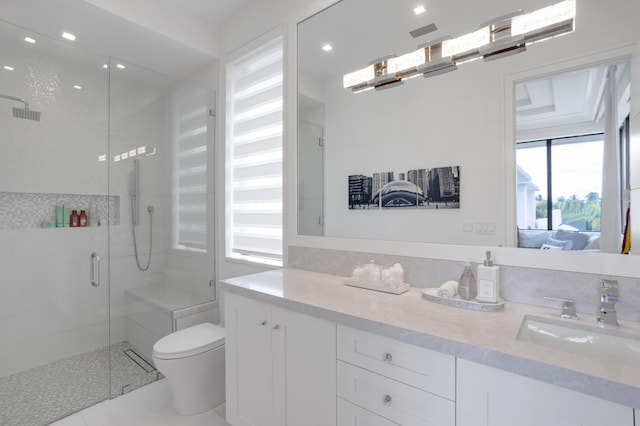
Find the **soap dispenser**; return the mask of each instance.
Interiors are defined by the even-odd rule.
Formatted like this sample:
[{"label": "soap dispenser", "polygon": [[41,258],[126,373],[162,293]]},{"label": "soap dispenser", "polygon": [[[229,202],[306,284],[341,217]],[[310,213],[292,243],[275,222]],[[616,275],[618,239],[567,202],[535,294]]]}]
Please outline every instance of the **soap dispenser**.
[{"label": "soap dispenser", "polygon": [[477,283],[470,264],[469,262],[466,262],[463,272],[459,280],[458,293],[463,299],[468,300],[475,298],[477,293]]},{"label": "soap dispenser", "polygon": [[483,265],[479,265],[477,269],[478,283],[478,288],[477,299],[479,302],[492,303],[497,303],[499,295],[499,267],[494,265],[491,259],[491,252],[486,250],[486,258]]}]

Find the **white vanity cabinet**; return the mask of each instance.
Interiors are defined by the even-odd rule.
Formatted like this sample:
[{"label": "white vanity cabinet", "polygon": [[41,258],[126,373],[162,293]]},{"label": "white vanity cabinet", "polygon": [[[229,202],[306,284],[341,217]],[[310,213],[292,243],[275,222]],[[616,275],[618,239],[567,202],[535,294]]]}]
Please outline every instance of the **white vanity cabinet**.
[{"label": "white vanity cabinet", "polygon": [[395,425],[412,426],[434,425],[443,426],[455,426],[455,357],[439,353],[384,337],[339,325],[337,329],[337,359],[338,426],[391,426]]},{"label": "white vanity cabinet", "polygon": [[226,420],[233,426],[329,426],[336,424],[336,332],[334,323],[276,307],[230,293],[225,293],[226,358]]},{"label": "white vanity cabinet", "polygon": [[634,426],[633,409],[617,404],[504,371],[464,360],[457,359],[457,426],[529,426],[552,425],[575,426],[600,426],[605,425]]}]

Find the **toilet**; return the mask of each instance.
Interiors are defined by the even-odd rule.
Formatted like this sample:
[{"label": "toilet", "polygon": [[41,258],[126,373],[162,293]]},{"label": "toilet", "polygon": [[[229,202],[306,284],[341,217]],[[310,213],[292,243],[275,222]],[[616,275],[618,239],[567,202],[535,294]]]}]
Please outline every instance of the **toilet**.
[{"label": "toilet", "polygon": [[221,405],[225,400],[225,371],[224,360],[225,350],[224,346],[225,332],[224,328],[210,323],[203,323],[174,332],[160,339],[154,344],[152,357],[156,367],[167,379],[170,389],[175,411],[180,415],[192,415],[204,412]]}]

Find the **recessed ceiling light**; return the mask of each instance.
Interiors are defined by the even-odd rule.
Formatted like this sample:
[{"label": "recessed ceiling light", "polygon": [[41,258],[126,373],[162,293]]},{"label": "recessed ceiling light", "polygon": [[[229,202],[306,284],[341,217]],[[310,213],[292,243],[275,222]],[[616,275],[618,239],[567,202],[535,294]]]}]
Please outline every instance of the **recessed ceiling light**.
[{"label": "recessed ceiling light", "polygon": [[104,69],[108,69],[109,67],[109,65],[107,64],[103,64],[102,68]]},{"label": "recessed ceiling light", "polygon": [[78,90],[81,90],[82,88],[82,86],[78,85],[74,85],[73,87]]},{"label": "recessed ceiling light", "polygon": [[329,52],[329,51],[333,50],[333,47],[329,44],[327,43],[322,46],[322,48],[325,52]]},{"label": "recessed ceiling light", "polygon": [[62,37],[68,40],[73,41],[77,38],[76,37],[74,34],[67,32],[63,32],[62,35]]},{"label": "recessed ceiling light", "polygon": [[27,36],[27,37],[24,38],[24,41],[31,44],[35,44],[36,42],[36,40],[32,38]]},{"label": "recessed ceiling light", "polygon": [[3,68],[6,70],[10,71],[14,71],[14,68],[10,66],[6,65]]},{"label": "recessed ceiling light", "polygon": [[422,5],[420,5],[413,9],[414,13],[417,15],[418,15],[422,14],[426,12],[426,8]]},{"label": "recessed ceiling light", "polygon": [[126,68],[125,65],[121,64],[117,64],[116,67],[119,69],[124,69]]}]

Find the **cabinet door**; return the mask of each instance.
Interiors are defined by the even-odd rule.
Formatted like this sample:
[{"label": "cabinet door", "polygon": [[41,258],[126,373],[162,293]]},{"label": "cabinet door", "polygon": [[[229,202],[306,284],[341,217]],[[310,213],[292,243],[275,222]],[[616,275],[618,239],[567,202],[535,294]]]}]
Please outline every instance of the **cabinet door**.
[{"label": "cabinet door", "polygon": [[268,305],[231,294],[225,293],[226,360],[226,414],[228,422],[235,426],[273,426],[272,357],[270,309]]},{"label": "cabinet door", "polygon": [[274,400],[274,426],[328,426],[336,424],[336,327],[334,323],[272,306],[273,370],[274,386],[273,390]]},{"label": "cabinet door", "polygon": [[633,426],[633,410],[630,408],[514,374],[462,360],[457,361],[457,426],[529,426],[552,425],[575,426],[600,426],[604,425]]}]

